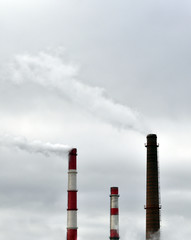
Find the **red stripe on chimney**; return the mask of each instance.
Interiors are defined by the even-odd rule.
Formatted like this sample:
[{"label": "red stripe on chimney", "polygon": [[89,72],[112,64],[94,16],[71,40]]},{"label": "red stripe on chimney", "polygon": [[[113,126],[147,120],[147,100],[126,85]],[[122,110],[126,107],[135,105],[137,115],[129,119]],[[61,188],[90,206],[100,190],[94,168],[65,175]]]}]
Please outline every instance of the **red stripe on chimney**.
[{"label": "red stripe on chimney", "polygon": [[118,212],[118,208],[111,208],[111,215],[118,215],[119,211]]},{"label": "red stripe on chimney", "polygon": [[77,229],[67,229],[67,240],[77,240]]},{"label": "red stripe on chimney", "polygon": [[68,191],[68,210],[77,210],[77,191]]}]

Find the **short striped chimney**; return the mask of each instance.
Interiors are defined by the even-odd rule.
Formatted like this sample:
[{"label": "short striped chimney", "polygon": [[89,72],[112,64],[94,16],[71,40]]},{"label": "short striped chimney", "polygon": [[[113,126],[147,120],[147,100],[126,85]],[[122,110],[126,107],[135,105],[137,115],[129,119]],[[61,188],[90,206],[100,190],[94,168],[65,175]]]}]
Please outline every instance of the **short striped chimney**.
[{"label": "short striped chimney", "polygon": [[110,202],[110,239],[114,240],[119,239],[119,217],[118,200],[119,197],[118,192],[118,187],[111,187]]},{"label": "short striped chimney", "polygon": [[77,240],[77,169],[76,159],[77,153],[77,149],[73,148],[69,153],[68,173],[68,199],[67,218],[67,240]]}]

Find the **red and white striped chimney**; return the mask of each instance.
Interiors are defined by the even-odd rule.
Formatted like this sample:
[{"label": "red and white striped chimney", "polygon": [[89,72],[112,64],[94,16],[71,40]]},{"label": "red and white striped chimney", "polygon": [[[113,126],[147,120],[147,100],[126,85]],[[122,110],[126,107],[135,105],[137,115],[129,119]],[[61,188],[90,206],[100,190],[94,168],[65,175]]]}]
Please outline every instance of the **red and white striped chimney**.
[{"label": "red and white striped chimney", "polygon": [[111,187],[110,204],[110,239],[119,239],[119,217],[118,200],[119,197],[118,192],[118,187]]},{"label": "red and white striped chimney", "polygon": [[77,169],[76,159],[77,153],[77,149],[75,148],[73,148],[69,153],[68,173],[68,199],[67,218],[67,240],[77,240]]}]

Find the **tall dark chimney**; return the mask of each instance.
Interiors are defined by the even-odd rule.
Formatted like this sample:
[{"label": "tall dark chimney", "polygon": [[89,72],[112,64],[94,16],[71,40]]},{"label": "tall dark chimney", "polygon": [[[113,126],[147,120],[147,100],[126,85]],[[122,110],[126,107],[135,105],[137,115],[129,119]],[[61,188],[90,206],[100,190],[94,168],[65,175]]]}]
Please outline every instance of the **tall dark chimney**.
[{"label": "tall dark chimney", "polygon": [[154,239],[156,240],[160,240],[160,211],[159,190],[159,177],[158,166],[157,147],[159,146],[157,143],[157,135],[155,134],[151,134],[147,135],[147,144],[145,145],[147,148],[147,171],[146,202],[146,207],[145,205],[146,213],[146,240],[150,240]]}]

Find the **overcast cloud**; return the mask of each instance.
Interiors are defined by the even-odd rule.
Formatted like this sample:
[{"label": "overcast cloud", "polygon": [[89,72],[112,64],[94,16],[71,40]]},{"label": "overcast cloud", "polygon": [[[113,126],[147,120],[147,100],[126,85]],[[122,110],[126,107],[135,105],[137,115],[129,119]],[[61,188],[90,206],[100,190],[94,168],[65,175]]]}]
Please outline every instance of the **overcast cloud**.
[{"label": "overcast cloud", "polygon": [[79,240],[93,240],[109,238],[109,192],[111,186],[118,186],[120,194],[120,239],[140,240],[145,238],[145,196],[146,150],[144,146],[147,134],[156,132],[160,146],[159,150],[161,202],[162,206],[161,217],[161,225],[162,239],[169,240],[190,239],[191,213],[190,209],[191,195],[190,179],[191,165],[191,152],[190,148],[191,126],[190,101],[191,77],[191,32],[189,24],[191,20],[191,3],[186,0],[146,1],[82,0],[0,0],[0,145],[0,239],[5,240],[60,240],[66,238],[67,198],[67,151],[72,147],[78,148],[78,232]]}]

